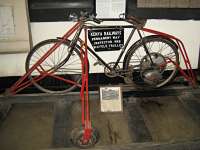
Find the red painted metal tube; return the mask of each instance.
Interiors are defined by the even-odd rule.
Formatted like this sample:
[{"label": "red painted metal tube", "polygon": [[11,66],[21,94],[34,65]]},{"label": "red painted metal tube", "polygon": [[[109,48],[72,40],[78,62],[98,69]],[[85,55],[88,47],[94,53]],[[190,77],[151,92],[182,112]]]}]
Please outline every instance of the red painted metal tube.
[{"label": "red painted metal tube", "polygon": [[81,62],[83,62],[82,65],[82,84],[80,93],[81,103],[81,115],[83,129],[85,126],[85,112],[84,114],[85,110],[85,97],[84,93],[85,89],[85,68],[84,57],[84,53],[83,48],[84,44],[83,42],[79,43],[81,44],[80,52],[81,56]]},{"label": "red painted metal tube", "polygon": [[84,71],[85,77],[85,87],[82,88],[85,88],[85,110],[86,111],[82,112],[85,116],[85,123],[84,130],[83,141],[87,141],[85,142],[89,141],[89,140],[91,137],[91,130],[92,132],[91,125],[90,115],[89,104],[89,99],[88,84],[88,58],[87,43],[87,30],[85,27],[84,31],[85,37],[84,48],[85,52],[84,50],[85,54],[84,52],[85,56],[84,54],[84,65],[85,73]]},{"label": "red painted metal tube", "polygon": [[85,34],[85,57],[84,61],[85,67],[85,73],[86,77],[85,75],[86,79],[86,118],[87,126],[89,126],[90,119],[89,106],[89,99],[88,94],[89,96],[88,89],[88,58],[87,43],[87,29],[84,30]]},{"label": "red painted metal tube", "polygon": [[183,70],[177,63],[175,64],[178,69],[179,67],[179,69],[181,73],[185,78],[188,82],[191,82],[193,86],[196,86],[196,77],[192,69],[187,52],[184,45],[182,41],[176,37],[169,34],[154,30],[146,28],[143,28],[140,30],[154,34],[163,36],[167,38],[169,38],[175,40],[181,53],[181,55],[183,59],[185,66],[187,70],[188,75],[185,74]]},{"label": "red painted metal tube", "polygon": [[[78,22],[67,32],[66,32],[59,42],[55,44],[49,49],[47,53],[46,53],[31,67],[28,72],[21,77],[13,86],[9,89],[10,93],[17,93],[15,92],[16,90],[19,92],[19,90],[17,90],[19,87],[19,85],[27,79],[36,68],[37,70],[37,68],[49,55],[59,47],[62,43],[66,41],[67,38],[68,40],[69,36],[71,36],[80,26],[80,22]],[[24,89],[23,87],[22,89]]]}]

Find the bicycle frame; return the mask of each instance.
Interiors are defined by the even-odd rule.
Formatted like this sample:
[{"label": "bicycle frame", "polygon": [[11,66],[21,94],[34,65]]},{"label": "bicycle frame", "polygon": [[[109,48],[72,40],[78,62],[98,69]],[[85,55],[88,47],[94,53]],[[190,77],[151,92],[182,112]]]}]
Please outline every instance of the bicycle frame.
[{"label": "bicycle frame", "polygon": [[[47,76],[51,76],[60,80],[62,80],[68,83],[74,84],[80,87],[81,87],[80,85],[72,81],[70,81],[55,75],[52,74],[55,72],[51,71],[48,72],[44,70],[41,65],[42,62],[52,53],[63,43],[76,31],[82,26],[82,24],[81,22],[77,22],[69,31],[64,34],[60,41],[52,46],[35,64],[30,68],[28,72],[21,77],[9,90],[8,92],[13,95],[27,87],[33,84],[28,78],[35,69],[36,70],[41,74],[38,76],[33,78],[34,83],[35,82],[39,82],[37,81],[41,80]],[[27,80],[28,79],[28,82]]]},{"label": "bicycle frame", "polygon": [[[144,48],[144,49],[146,53],[149,57],[151,62],[153,63],[152,58],[151,60],[150,52],[149,54],[148,49],[143,41],[143,38],[141,34],[139,28],[138,30],[135,26],[131,25],[133,26],[127,25],[124,25],[120,26],[94,26],[86,27],[92,30],[93,29],[106,29],[121,28],[125,29],[126,28],[132,29],[124,45],[119,51],[121,51],[116,61],[115,62],[114,66],[112,68],[100,57],[99,56],[94,50],[91,49],[93,48],[88,47],[89,52],[91,52],[97,59],[99,61],[107,68],[111,71],[111,70],[115,70],[119,63],[126,50],[128,45],[132,38],[136,30],[137,30],[137,32],[139,36],[141,41],[142,41]],[[80,40],[81,42],[81,39]]]},{"label": "bicycle frame", "polygon": [[[143,38],[141,34],[141,31],[151,33],[155,35],[159,35],[172,40],[176,42],[177,45],[183,59],[187,72],[186,74],[177,62],[175,62],[169,58],[166,59],[168,59],[167,63],[173,63],[180,72],[180,73],[194,88],[196,85],[196,77],[192,69],[190,61],[184,45],[182,41],[176,37],[165,33],[150,29],[146,28],[143,28],[139,29],[136,27],[132,25],[124,25],[120,26],[87,26],[84,28],[91,29],[107,29],[112,28],[110,29],[117,28],[132,28],[132,30],[129,35],[124,45],[119,51],[121,51],[117,59],[117,60],[112,68],[93,50],[91,49],[93,48],[87,47],[87,48],[90,53],[97,58],[98,62],[99,61],[107,68],[111,71],[111,70],[115,70],[121,59],[134,33],[136,29],[141,41],[142,41],[144,48],[144,49],[146,53],[149,57],[151,62],[153,62],[146,46],[143,41]],[[84,42],[80,39],[79,40],[80,42]],[[124,21],[126,21],[125,19]]]},{"label": "bicycle frame", "polygon": [[[96,57],[98,61],[99,61],[107,68],[111,71],[111,70],[115,70],[119,63],[122,57],[125,52],[130,41],[131,40],[134,33],[136,29],[136,28],[133,27],[135,26],[126,25],[122,26],[97,26],[99,27],[95,26],[92,26],[86,27],[91,30],[94,29],[106,29],[121,28],[132,28],[132,30],[129,35],[124,45],[119,51],[121,51],[116,61],[115,62],[114,66],[112,68],[108,65],[109,64],[105,62],[92,48],[88,47],[88,51],[94,56]],[[80,38],[79,40],[81,40]]]}]

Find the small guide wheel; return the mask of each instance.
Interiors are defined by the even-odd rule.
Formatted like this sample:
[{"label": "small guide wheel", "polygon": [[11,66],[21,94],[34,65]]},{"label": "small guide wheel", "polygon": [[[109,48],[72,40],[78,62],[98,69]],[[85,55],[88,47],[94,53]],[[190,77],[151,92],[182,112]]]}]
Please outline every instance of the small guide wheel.
[{"label": "small guide wheel", "polygon": [[92,128],[91,134],[91,138],[87,141],[84,141],[83,137],[84,135],[84,128],[74,128],[76,129],[72,130],[71,135],[71,140],[73,144],[74,145],[80,148],[84,149],[92,147],[98,142],[99,138],[99,133],[96,129]]}]

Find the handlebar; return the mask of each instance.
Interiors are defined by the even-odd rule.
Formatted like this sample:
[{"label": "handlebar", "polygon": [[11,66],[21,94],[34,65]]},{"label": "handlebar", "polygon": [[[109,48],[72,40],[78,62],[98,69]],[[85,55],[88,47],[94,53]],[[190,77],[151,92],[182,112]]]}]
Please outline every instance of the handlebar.
[{"label": "handlebar", "polygon": [[101,20],[96,18],[96,15],[92,13],[86,12],[82,12],[81,10],[80,15],[80,17],[78,17],[79,15],[75,13],[71,13],[69,16],[69,19],[73,21],[82,21],[83,22],[92,21],[98,24],[99,24],[103,21]]},{"label": "handlebar", "polygon": [[98,24],[99,24],[103,21],[99,19],[98,19],[93,16],[88,16],[90,17],[81,17],[80,16],[79,21],[87,22],[88,21],[92,21]]},{"label": "handlebar", "polygon": [[99,24],[103,21],[102,20],[95,18],[94,17],[92,21],[96,22],[95,23]]},{"label": "handlebar", "polygon": [[[96,14],[91,13],[87,12],[82,12],[81,10],[80,15],[80,19],[76,13],[69,14],[71,15],[68,17],[72,19],[70,20],[79,21],[85,22],[89,21],[92,21],[98,24],[99,24],[104,20],[98,19],[96,18]],[[146,24],[146,19],[139,18],[134,16],[127,15],[124,13],[123,13],[119,15],[119,19],[123,19],[123,20],[128,22],[134,25],[139,26],[137,25],[141,26],[144,26],[145,22]]]},{"label": "handlebar", "polygon": [[85,22],[88,21],[92,21],[98,24],[99,24],[103,21],[101,20],[96,18],[96,14],[91,13],[87,12],[81,12],[80,15],[81,13],[81,17],[78,19]]}]

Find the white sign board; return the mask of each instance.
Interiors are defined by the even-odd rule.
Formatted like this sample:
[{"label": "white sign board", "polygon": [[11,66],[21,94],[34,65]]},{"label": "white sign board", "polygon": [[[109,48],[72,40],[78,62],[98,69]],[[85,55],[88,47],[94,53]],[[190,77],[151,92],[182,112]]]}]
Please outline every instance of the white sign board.
[{"label": "white sign board", "polygon": [[101,112],[116,112],[123,111],[122,98],[122,96],[121,87],[115,87],[117,86],[112,87],[106,86],[104,87],[100,87],[100,98],[101,108]]},{"label": "white sign board", "polygon": [[125,13],[125,9],[126,1],[124,0],[96,0],[96,6],[97,18],[119,18],[119,15],[123,13]]}]

